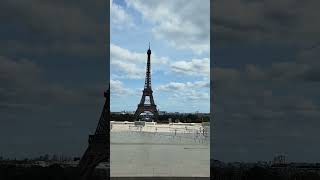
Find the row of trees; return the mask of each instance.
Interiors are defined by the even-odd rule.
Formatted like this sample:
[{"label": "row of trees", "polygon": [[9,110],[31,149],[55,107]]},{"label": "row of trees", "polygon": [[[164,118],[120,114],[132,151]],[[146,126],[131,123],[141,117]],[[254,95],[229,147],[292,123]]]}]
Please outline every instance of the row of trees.
[{"label": "row of trees", "polygon": [[260,167],[257,166],[244,170],[239,169],[241,168],[229,167],[220,168],[218,167],[211,167],[211,173],[210,173],[212,178],[218,180],[319,180],[320,178],[320,177],[319,173],[310,171],[302,171],[297,169],[293,169],[289,172],[284,172],[283,170],[279,169],[273,169],[265,167]]},{"label": "row of trees", "polygon": [[[80,158],[78,157],[70,157],[62,155],[58,155],[54,154],[55,155],[44,154],[46,155],[40,155],[39,157],[31,158],[26,158],[18,161],[73,161],[80,160]],[[8,158],[4,159],[3,157],[0,157],[0,161],[17,161],[17,159],[16,158],[12,159]]]},{"label": "row of trees", "polygon": [[34,159],[34,160],[47,161],[71,161],[79,159],[78,157],[70,157],[62,155],[58,155],[54,154],[54,155],[45,154],[45,155],[39,157]]},{"label": "row of trees", "polygon": [[[165,114],[163,115],[159,115],[159,122],[162,123],[168,123],[170,118],[173,122],[194,123],[209,122],[210,120],[209,114]],[[111,113],[111,120],[114,121],[134,121],[134,116],[135,115],[126,113],[127,114],[119,114]]]}]

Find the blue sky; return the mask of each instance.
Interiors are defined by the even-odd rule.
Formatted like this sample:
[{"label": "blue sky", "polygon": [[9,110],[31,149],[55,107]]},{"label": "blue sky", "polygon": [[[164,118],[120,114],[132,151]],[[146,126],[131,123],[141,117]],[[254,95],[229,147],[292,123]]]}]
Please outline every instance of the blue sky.
[{"label": "blue sky", "polygon": [[210,47],[210,8],[208,0],[200,4],[198,1],[161,1],[161,3],[155,0],[145,1],[133,1],[113,0],[111,3],[111,32],[110,34],[111,42],[110,50],[111,54],[110,65],[111,99],[111,111],[135,111],[142,94],[142,90],[144,83],[148,44],[150,41],[152,53],[151,57],[152,85],[155,101],[160,111],[181,112],[209,112],[210,100],[209,101]]}]

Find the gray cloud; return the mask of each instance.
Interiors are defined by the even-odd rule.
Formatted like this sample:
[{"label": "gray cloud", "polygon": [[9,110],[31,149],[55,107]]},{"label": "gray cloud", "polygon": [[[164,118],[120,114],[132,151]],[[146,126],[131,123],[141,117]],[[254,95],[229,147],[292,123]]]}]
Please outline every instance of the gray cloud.
[{"label": "gray cloud", "polygon": [[273,43],[298,43],[302,46],[309,45],[316,37],[319,38],[318,32],[320,27],[316,21],[319,17],[317,13],[311,13],[316,11],[315,7],[319,6],[319,2],[315,0],[307,1],[292,1],[288,0],[282,1],[243,1],[241,0],[223,1],[218,0],[211,4],[213,11],[211,11],[213,17],[211,22],[213,27],[212,32],[214,32],[214,37],[216,45],[220,46],[232,43],[243,42],[258,43],[263,40],[263,41]]},{"label": "gray cloud", "polygon": [[5,0],[0,2],[0,85],[0,115],[1,119],[0,138],[0,152],[3,156],[14,157],[23,157],[38,156],[45,153],[61,153],[72,156],[82,154],[86,145],[87,134],[94,129],[103,105],[103,92],[106,88],[109,64],[106,60],[107,52],[107,25],[109,20],[106,10],[109,4],[103,1],[69,1],[59,0],[55,1],[37,0],[27,1]]},{"label": "gray cloud", "polygon": [[0,20],[5,35],[4,40],[0,45],[1,49],[0,51],[2,55],[24,54],[35,55],[71,55],[77,53],[88,56],[99,55],[99,49],[103,48],[104,38],[97,36],[105,31],[103,15],[101,11],[106,9],[102,6],[106,3],[99,1],[92,2],[90,5],[84,1],[70,1],[66,2],[62,0],[54,1],[43,1],[35,0],[26,2],[24,1],[6,1],[1,1],[1,11]]},{"label": "gray cloud", "polygon": [[[305,64],[299,64],[293,62],[289,63],[279,63],[267,66],[248,64],[244,69],[236,68],[225,68],[217,67],[212,70],[212,90],[213,99],[214,125],[215,137],[212,142],[215,148],[214,153],[216,158],[229,161],[240,160],[249,161],[266,160],[270,160],[276,152],[286,152],[291,160],[298,161],[311,160],[309,156],[303,153],[304,147],[311,143],[315,143],[316,139],[312,138],[318,133],[315,127],[319,126],[318,120],[320,117],[320,109],[318,95],[320,88],[319,84],[314,84],[317,76],[314,74],[310,76],[311,69]],[[247,151],[237,153],[229,149],[224,149],[230,146],[232,148],[245,148]],[[313,156],[314,161],[319,160],[319,156]],[[314,79],[306,79],[306,75]],[[295,143],[299,143],[299,147],[296,147]],[[265,149],[259,149],[262,145]],[[301,156],[297,155],[301,152]]]},{"label": "gray cloud", "polygon": [[[103,102],[103,92],[105,88],[102,82],[96,84],[92,83],[89,88],[85,87],[69,87],[61,83],[52,82],[46,78],[47,73],[46,69],[31,61],[26,59],[20,60],[16,60],[0,57],[0,105],[1,127],[1,155],[8,157],[23,157],[38,156],[45,153],[56,153],[63,152],[63,154],[73,156],[82,154],[81,150],[86,142],[84,136],[88,134],[88,130],[93,130],[101,109]],[[57,148],[57,139],[62,139],[62,135],[64,140],[60,140],[60,144],[72,144],[78,148]]]},{"label": "gray cloud", "polygon": [[211,72],[212,87],[211,91],[213,104],[211,109],[214,114],[214,131],[212,141],[212,158],[228,161],[246,161],[271,160],[275,154],[282,153],[287,154],[289,161],[319,161],[320,157],[316,153],[320,148],[317,144],[319,134],[316,127],[320,125],[318,121],[320,113],[320,103],[318,93],[320,89],[319,78],[319,36],[316,32],[320,29],[319,23],[317,23],[318,15],[316,8],[320,2],[316,1],[291,1],[233,0],[232,2],[216,1],[212,4],[213,10],[211,23],[212,27],[214,50],[214,66]]},{"label": "gray cloud", "polygon": [[0,99],[3,107],[10,108],[28,107],[37,109],[40,106],[51,106],[56,104],[71,105],[80,104],[85,105],[85,104],[89,105],[92,103],[96,103],[98,98],[95,94],[103,90],[97,85],[90,88],[81,88],[81,89],[65,87],[64,85],[60,84],[56,84],[48,81],[45,77],[44,69],[30,60],[14,60],[3,57],[0,57],[0,82],[2,85]]}]

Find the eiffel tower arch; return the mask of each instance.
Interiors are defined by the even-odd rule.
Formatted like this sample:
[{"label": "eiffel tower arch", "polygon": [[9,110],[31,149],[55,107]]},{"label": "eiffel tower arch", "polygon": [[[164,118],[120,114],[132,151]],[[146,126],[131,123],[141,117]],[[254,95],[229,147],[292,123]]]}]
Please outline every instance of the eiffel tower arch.
[{"label": "eiffel tower arch", "polygon": [[141,113],[147,112],[151,112],[153,115],[153,119],[156,121],[158,121],[158,112],[157,107],[154,101],[152,88],[151,85],[151,62],[150,64],[151,58],[151,54],[150,45],[149,43],[149,48],[147,52],[148,57],[147,60],[146,74],[144,88],[140,103],[139,103],[134,115],[134,119],[135,121],[139,120],[139,117]]},{"label": "eiffel tower arch", "polygon": [[[98,125],[94,134],[93,135],[89,135],[89,139],[88,141],[89,145],[81,159],[79,165],[78,165],[80,172],[80,176],[81,180],[89,180],[93,173],[95,168],[99,163],[104,162],[110,163],[110,111],[109,107],[110,103],[110,84],[107,92],[104,93],[105,101]],[[110,174],[110,168],[108,168],[108,174]]]}]

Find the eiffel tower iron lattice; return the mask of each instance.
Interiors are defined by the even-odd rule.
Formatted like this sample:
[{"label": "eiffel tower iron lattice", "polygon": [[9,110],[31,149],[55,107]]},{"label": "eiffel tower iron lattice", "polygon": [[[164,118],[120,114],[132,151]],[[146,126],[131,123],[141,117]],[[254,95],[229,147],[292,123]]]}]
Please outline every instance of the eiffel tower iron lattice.
[{"label": "eiffel tower iron lattice", "polygon": [[[110,128],[110,120],[109,122],[110,116],[110,84],[107,92],[104,93],[105,101],[98,125],[94,134],[95,135],[89,135],[89,145],[79,163],[80,177],[83,180],[89,180],[95,168],[98,164],[102,162],[106,162],[110,164]],[[108,167],[108,173],[106,174],[110,174],[110,170]]]},{"label": "eiffel tower iron lattice", "polygon": [[[156,104],[154,103],[152,87],[151,86],[151,62],[150,64],[151,57],[150,42],[149,44],[149,48],[147,52],[148,57],[147,60],[146,74],[144,88],[142,96],[140,103],[139,103],[134,115],[135,120],[138,120],[141,113],[147,112],[151,112],[153,115],[154,120],[157,121],[158,119],[158,112]],[[147,105],[146,103],[147,101]]]}]

